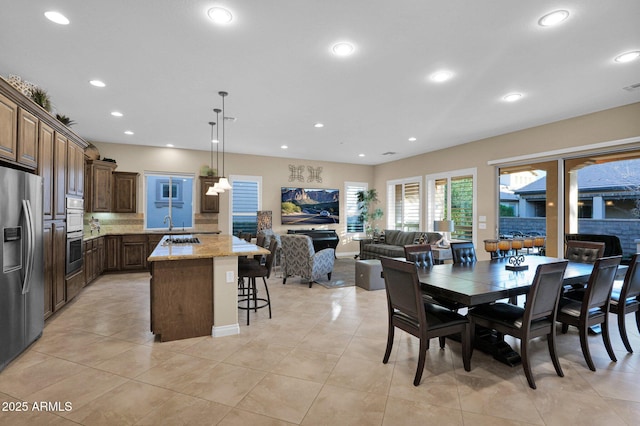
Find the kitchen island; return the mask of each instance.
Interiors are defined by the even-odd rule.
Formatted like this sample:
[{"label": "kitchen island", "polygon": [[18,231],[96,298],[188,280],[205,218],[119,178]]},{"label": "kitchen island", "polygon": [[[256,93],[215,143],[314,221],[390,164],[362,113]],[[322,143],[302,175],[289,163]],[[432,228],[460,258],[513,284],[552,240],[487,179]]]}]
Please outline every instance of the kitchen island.
[{"label": "kitchen island", "polygon": [[167,341],[209,335],[216,337],[239,334],[237,306],[237,281],[238,257],[268,254],[268,250],[230,235],[202,234],[176,235],[165,235],[148,258],[151,272],[150,287],[151,331],[159,337],[161,341]]}]

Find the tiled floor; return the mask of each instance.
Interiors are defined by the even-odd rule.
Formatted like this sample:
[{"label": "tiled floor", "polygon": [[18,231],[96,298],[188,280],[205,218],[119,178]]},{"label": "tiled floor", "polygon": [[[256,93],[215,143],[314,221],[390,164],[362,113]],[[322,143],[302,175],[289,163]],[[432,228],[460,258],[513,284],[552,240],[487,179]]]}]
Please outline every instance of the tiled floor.
[{"label": "tiled floor", "polygon": [[[463,370],[459,344],[448,341],[444,351],[433,341],[420,387],[412,386],[417,354],[417,340],[399,331],[390,362],[386,365],[381,363],[386,341],[386,303],[384,290],[368,292],[356,287],[328,289],[316,284],[311,288],[292,277],[284,287],[276,277],[270,280],[273,320],[264,309],[252,318],[250,327],[245,326],[244,313],[240,316],[241,335],[219,338],[205,337],[161,343],[149,332],[148,274],[104,275],[81,293],[64,311],[48,321],[42,338],[0,374],[0,424],[15,425],[247,425],[425,425],[511,425],[522,424],[555,425],[600,425],[637,424],[640,413],[640,354],[626,354],[613,321],[611,331],[618,362],[610,362],[599,335],[589,338],[598,372],[590,372],[584,363],[575,329],[558,338],[564,378],[557,377],[548,356],[545,340],[534,342],[534,375],[539,389],[531,391],[520,367],[508,368],[482,353],[474,352],[471,373]],[[640,352],[640,339],[631,314],[627,321],[633,347]],[[34,411],[33,403],[50,402],[50,411]],[[6,411],[22,401],[27,402],[27,412]]]}]

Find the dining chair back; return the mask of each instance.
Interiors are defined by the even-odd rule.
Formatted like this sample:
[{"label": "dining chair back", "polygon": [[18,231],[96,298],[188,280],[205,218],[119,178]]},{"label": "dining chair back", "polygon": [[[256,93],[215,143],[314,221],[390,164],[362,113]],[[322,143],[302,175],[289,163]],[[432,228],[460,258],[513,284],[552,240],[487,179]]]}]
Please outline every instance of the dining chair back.
[{"label": "dining chair back", "polygon": [[406,260],[415,263],[417,267],[426,268],[432,267],[434,263],[432,251],[430,245],[426,244],[415,244],[411,245],[404,245],[404,251]]},{"label": "dining chair back", "polygon": [[424,368],[429,339],[436,337],[440,337],[440,347],[444,349],[445,343],[444,337],[453,334],[461,334],[463,363],[466,371],[470,371],[471,337],[468,318],[441,306],[425,301],[421,292],[417,269],[415,263],[382,256],[381,261],[384,276],[388,310],[388,338],[383,363],[387,363],[389,359],[393,345],[395,327],[399,328],[412,335],[419,338],[419,359],[413,383],[417,387],[420,383]]},{"label": "dining chair back", "polygon": [[477,259],[474,245],[470,242],[451,242],[450,245],[452,256],[453,264],[473,263],[477,261]]},{"label": "dining chair back", "polygon": [[592,371],[596,370],[590,354],[587,337],[589,327],[601,324],[603,342],[611,360],[617,361],[610,342],[608,326],[608,320],[609,302],[616,273],[621,260],[621,255],[597,259],[595,263],[587,284],[581,301],[563,297],[560,301],[558,310],[557,321],[562,323],[562,332],[567,333],[569,324],[578,328],[583,355],[588,366]]},{"label": "dining chair back", "polygon": [[632,257],[623,281],[621,287],[616,286],[616,282],[614,282],[609,308],[611,312],[617,314],[618,326],[623,343],[629,353],[633,352],[627,335],[625,319],[626,314],[635,312],[636,327],[640,333],[640,267],[638,266],[640,262],[640,253],[636,253]]},{"label": "dining chair back", "polygon": [[598,259],[604,256],[605,242],[596,242],[573,240],[568,240],[566,243],[565,259],[575,262],[584,263],[593,263]]},{"label": "dining chair back", "polygon": [[500,303],[481,305],[470,310],[468,314],[473,337],[477,325],[519,338],[521,342],[521,356],[523,369],[530,387],[536,390],[536,385],[533,377],[528,353],[529,341],[533,337],[546,336],[548,344],[549,353],[558,376],[564,377],[557,354],[555,341],[556,331],[555,322],[557,309],[560,297],[564,275],[568,262],[564,261],[538,265],[524,308],[514,304]]}]

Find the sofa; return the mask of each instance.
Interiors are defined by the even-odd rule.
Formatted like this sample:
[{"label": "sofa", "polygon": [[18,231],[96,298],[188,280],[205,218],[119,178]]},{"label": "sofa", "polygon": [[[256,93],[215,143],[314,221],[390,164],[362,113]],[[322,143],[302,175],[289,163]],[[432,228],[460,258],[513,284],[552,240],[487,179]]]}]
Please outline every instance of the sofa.
[{"label": "sofa", "polygon": [[407,245],[422,243],[427,244],[434,244],[441,240],[443,236],[439,233],[435,232],[409,231],[385,230],[384,237],[375,242],[373,239],[364,239],[360,240],[360,254],[359,256],[361,260],[372,259],[380,259],[381,256],[396,257],[404,257],[404,246]]}]

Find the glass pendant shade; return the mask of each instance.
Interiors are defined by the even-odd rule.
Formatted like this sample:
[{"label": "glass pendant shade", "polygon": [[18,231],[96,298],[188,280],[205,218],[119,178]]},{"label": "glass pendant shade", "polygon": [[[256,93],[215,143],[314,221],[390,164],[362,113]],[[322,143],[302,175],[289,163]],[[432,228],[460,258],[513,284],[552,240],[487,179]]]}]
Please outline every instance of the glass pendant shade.
[{"label": "glass pendant shade", "polygon": [[218,194],[217,190],[213,187],[215,186],[210,186],[205,194],[206,195],[213,196],[217,196]]},{"label": "glass pendant shade", "polygon": [[224,188],[221,187],[219,183],[220,182],[216,182],[214,186],[213,185],[213,190],[215,190],[219,195],[219,193],[223,193],[225,192]]},{"label": "glass pendant shade", "polygon": [[224,190],[231,190],[232,188],[227,178],[225,177],[221,177],[219,181],[216,185],[219,185],[219,188],[221,188]]}]

